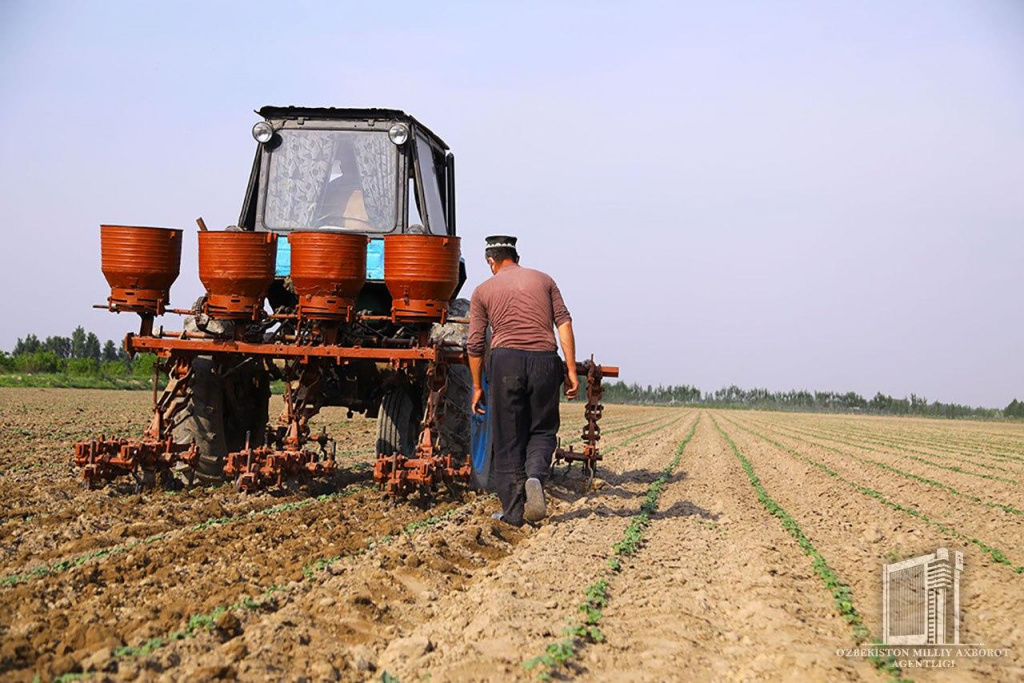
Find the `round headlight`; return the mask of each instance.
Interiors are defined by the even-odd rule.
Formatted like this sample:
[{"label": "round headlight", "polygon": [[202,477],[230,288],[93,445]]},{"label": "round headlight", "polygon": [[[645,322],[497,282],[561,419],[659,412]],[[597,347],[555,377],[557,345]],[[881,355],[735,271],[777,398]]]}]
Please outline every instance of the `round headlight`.
[{"label": "round headlight", "polygon": [[390,140],[397,145],[401,145],[407,141],[409,136],[409,129],[404,123],[397,123],[392,125],[388,133]]},{"label": "round headlight", "polygon": [[252,135],[256,141],[262,144],[269,142],[273,137],[274,131],[271,125],[267,121],[262,121],[255,124],[252,129]]}]

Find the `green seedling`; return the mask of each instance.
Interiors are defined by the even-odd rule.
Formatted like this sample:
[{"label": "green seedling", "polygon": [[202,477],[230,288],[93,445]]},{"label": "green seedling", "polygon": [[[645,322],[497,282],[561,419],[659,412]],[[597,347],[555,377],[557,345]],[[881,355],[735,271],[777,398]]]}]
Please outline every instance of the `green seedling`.
[{"label": "green seedling", "polygon": [[[811,556],[813,569],[833,596],[835,606],[841,618],[850,626],[855,642],[860,644],[870,640],[870,634],[854,604],[852,592],[848,584],[842,581],[802,530],[794,518],[776,501],[772,498],[764,487],[750,462],[742,453],[731,438],[718,424],[712,416],[712,422],[719,433],[725,440],[740,464],[757,495],[758,499],[768,512],[780,520],[783,527],[795,539],[805,555]],[[893,657],[871,659],[873,664],[881,671],[892,677],[902,681],[900,668]]]}]

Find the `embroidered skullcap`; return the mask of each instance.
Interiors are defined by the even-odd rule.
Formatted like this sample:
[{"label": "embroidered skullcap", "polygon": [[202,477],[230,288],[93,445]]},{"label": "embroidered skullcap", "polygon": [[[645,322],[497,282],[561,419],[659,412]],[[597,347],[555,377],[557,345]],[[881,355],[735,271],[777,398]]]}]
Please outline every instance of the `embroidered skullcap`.
[{"label": "embroidered skullcap", "polygon": [[485,249],[500,248],[510,248],[514,250],[516,249],[517,237],[505,235],[493,235],[485,238]]}]

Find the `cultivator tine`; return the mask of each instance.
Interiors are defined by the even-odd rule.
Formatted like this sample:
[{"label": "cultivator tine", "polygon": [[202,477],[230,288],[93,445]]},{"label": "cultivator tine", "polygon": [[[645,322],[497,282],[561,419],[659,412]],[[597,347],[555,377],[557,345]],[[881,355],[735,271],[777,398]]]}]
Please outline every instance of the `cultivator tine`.
[{"label": "cultivator tine", "polygon": [[468,453],[463,456],[460,463],[456,456],[439,453],[437,444],[438,422],[441,417],[444,395],[448,388],[447,364],[437,360],[428,366],[427,374],[429,393],[416,452],[411,458],[398,454],[380,454],[375,464],[374,480],[389,499],[392,505],[416,492],[420,494],[421,500],[427,505],[431,505],[441,482],[451,493],[455,491],[456,482],[469,482],[472,473],[471,460]]},{"label": "cultivator tine", "polygon": [[598,445],[601,438],[600,420],[603,415],[604,406],[600,402],[603,395],[602,379],[606,376],[618,377],[618,368],[606,367],[597,364],[592,355],[589,361],[578,365],[577,371],[585,373],[587,381],[587,401],[584,408],[584,416],[586,421],[581,434],[584,449],[578,453],[571,444],[567,449],[560,446],[553,452],[552,471],[558,462],[565,462],[567,466],[565,474],[571,469],[572,463],[578,461],[582,463],[586,490],[591,488],[596,474],[597,464],[602,458]]},{"label": "cultivator tine", "polygon": [[195,445],[177,444],[170,438],[160,441],[149,439],[139,442],[122,439],[107,440],[102,434],[98,439],[76,444],[74,448],[74,464],[81,469],[83,480],[88,488],[94,488],[119,476],[127,474],[134,478],[138,489],[155,482],[157,472],[170,472],[173,465],[180,461],[191,462],[195,456]]},{"label": "cultivator tine", "polygon": [[[325,426],[315,439],[309,439],[308,421],[319,411],[318,401],[309,402],[308,397],[318,395],[317,386],[320,380],[319,370],[311,365],[293,366],[291,375],[285,379],[285,411],[280,420],[280,429],[273,431],[273,443],[254,448],[250,446],[251,432],[247,432],[245,448],[241,451],[228,454],[224,468],[225,475],[234,481],[237,490],[247,493],[274,486],[283,486],[287,480],[300,478],[306,481],[333,476],[336,471],[335,442],[328,435]],[[319,453],[306,449],[311,441],[319,446]],[[292,388],[292,381],[297,382],[298,387]],[[327,448],[330,443],[330,454]]]}]

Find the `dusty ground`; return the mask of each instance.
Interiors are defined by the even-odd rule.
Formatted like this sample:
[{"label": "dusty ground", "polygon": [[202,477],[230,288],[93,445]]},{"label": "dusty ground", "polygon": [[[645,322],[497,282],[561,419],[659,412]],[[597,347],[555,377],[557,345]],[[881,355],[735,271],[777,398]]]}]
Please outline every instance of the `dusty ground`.
[{"label": "dusty ground", "polygon": [[[881,634],[881,564],[944,547],[964,552],[962,641],[1010,651],[1002,657],[956,659],[952,670],[903,669],[913,679],[1021,679],[1024,675],[1024,527],[1024,425],[613,406],[606,409],[603,467],[591,492],[575,472],[556,476],[550,487],[550,518],[538,528],[514,529],[489,519],[498,502],[485,495],[443,501],[429,511],[408,503],[391,510],[370,487],[374,423],[329,408],[320,419],[338,439],[345,472],[319,489],[241,496],[229,487],[135,495],[127,485],[84,491],[68,464],[72,442],[99,433],[138,434],[150,399],[145,392],[0,389],[0,678],[21,681],[86,671],[98,680],[265,680],[482,680],[531,679],[541,672],[589,680],[885,680],[868,659],[837,656],[837,649],[855,647],[854,634],[808,553],[809,546],[852,591],[852,605],[873,638]],[[594,618],[601,637],[575,637],[555,668],[522,666],[565,638],[562,630],[585,619],[578,607],[593,586],[603,585],[605,603]],[[563,440],[577,436],[583,407],[563,406]],[[637,527],[638,516],[652,487],[660,491],[649,525]],[[627,554],[613,548],[639,527],[642,540]]]}]

